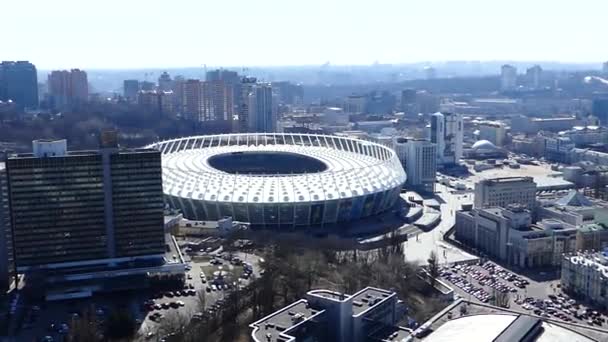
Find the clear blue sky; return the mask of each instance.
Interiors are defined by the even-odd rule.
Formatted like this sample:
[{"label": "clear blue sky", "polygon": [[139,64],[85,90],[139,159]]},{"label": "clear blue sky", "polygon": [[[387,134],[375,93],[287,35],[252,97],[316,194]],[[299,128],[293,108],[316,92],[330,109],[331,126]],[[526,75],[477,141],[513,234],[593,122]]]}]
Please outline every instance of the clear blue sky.
[{"label": "clear blue sky", "polygon": [[2,0],[0,7],[0,60],[28,59],[42,69],[79,67],[84,68],[186,67],[191,66],[291,65],[320,64],[329,61],[333,64],[403,63],[425,61],[462,60],[546,60],[572,62],[594,62],[608,60],[607,27],[608,0],[296,0]]}]

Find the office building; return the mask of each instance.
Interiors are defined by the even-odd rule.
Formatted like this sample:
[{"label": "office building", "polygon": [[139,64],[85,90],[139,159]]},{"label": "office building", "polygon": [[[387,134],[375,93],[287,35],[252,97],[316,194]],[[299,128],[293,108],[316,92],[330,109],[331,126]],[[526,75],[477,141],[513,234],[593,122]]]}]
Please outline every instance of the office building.
[{"label": "office building", "polygon": [[170,75],[165,71],[161,74],[161,75],[158,80],[158,90],[166,92],[174,90],[173,89],[173,82]]},{"label": "office building", "polygon": [[508,65],[503,65],[501,68],[501,91],[510,91],[516,89],[517,85],[517,70],[514,66]]},{"label": "office building", "polygon": [[435,144],[425,139],[406,138],[396,138],[394,144],[394,148],[400,161],[407,174],[406,186],[411,189],[422,192],[429,193],[434,193],[437,167],[437,148]]},{"label": "office building", "polygon": [[461,115],[453,113],[443,113],[437,112],[431,116],[430,131],[430,141],[437,145],[437,164],[445,166],[459,164],[463,154],[463,124]]},{"label": "office building", "polygon": [[10,100],[16,104],[17,108],[21,109],[28,108],[37,108],[39,99],[38,90],[37,71],[34,65],[26,61],[3,61],[0,65],[0,101],[8,102]]},{"label": "office building", "polygon": [[506,138],[506,128],[504,124],[499,122],[494,122],[486,121],[479,124],[479,140],[487,140],[495,145],[500,147],[504,146]]},{"label": "office building", "polygon": [[[288,342],[321,341],[347,342],[387,341],[388,336],[397,336],[396,331],[401,330],[401,338],[405,338],[409,334],[395,326],[406,312],[406,308],[399,301],[395,292],[368,287],[352,295],[325,290],[313,290],[308,292],[305,299],[301,299],[251,324],[252,331],[251,337],[254,342]],[[385,336],[379,337],[380,332],[387,332],[387,328],[396,328]],[[390,339],[396,341],[402,339]]]},{"label": "office building", "polygon": [[125,99],[129,102],[135,102],[137,99],[137,95],[140,89],[139,81],[137,80],[124,80],[123,83],[123,95]]},{"label": "office building", "polygon": [[6,160],[14,249],[14,255],[17,273],[41,275],[50,285],[82,280],[89,280],[80,294],[86,296],[96,291],[111,290],[112,285],[129,286],[124,281],[91,283],[92,280],[128,277],[144,277],[148,274],[183,272],[183,260],[167,263],[166,251],[170,245],[164,234],[163,210],[164,206],[162,188],[160,151],[152,150],[119,150],[115,132],[103,132],[101,139],[101,149],[97,151],[80,151],[68,152],[66,140],[43,141],[39,140],[33,142],[33,153],[9,155]]},{"label": "office building", "polygon": [[474,197],[475,208],[498,207],[505,208],[512,204],[520,204],[524,206],[528,209],[534,211],[536,204],[536,192],[537,186],[532,177],[507,177],[503,178],[499,178],[485,179],[475,184]]},{"label": "office building", "polygon": [[8,186],[4,162],[0,162],[0,294],[4,293],[9,287],[11,280],[14,275],[14,264],[12,246],[12,240],[8,194]]},{"label": "office building", "polygon": [[276,120],[277,122],[276,114],[273,110],[273,99],[272,88],[270,84],[264,84],[258,83],[253,87],[248,95],[248,114],[247,112],[248,128],[249,132],[276,132]]},{"label": "office building", "polygon": [[608,283],[608,252],[604,251],[597,252],[579,252],[574,254],[564,255],[561,266],[561,287],[562,291],[582,299],[599,307],[604,308],[608,308],[608,296],[606,284]]},{"label": "office building", "polygon": [[542,68],[538,65],[536,65],[526,70],[526,78],[527,84],[529,88],[535,90],[540,89],[541,85]]},{"label": "office building", "polygon": [[525,268],[547,267],[560,266],[562,253],[570,253],[576,251],[577,230],[575,226],[554,219],[541,221],[533,225],[530,211],[521,206],[514,205],[507,208],[495,207],[456,212],[455,236],[457,240],[475,249],[484,254],[514,266]]},{"label": "office building", "polygon": [[75,105],[85,103],[88,99],[88,82],[86,72],[78,69],[73,69],[69,71],[65,70],[51,72],[48,77],[48,89],[52,108],[58,110],[69,110]]}]

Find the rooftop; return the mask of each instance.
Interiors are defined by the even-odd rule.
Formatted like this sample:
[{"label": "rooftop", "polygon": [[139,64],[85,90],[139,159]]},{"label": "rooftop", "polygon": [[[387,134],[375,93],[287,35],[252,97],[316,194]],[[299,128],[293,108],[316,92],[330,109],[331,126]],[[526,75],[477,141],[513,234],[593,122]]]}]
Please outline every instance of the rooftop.
[{"label": "rooftop", "polygon": [[[526,315],[514,310],[505,309],[485,304],[468,302],[460,299],[422,325],[429,328],[430,333],[423,337],[416,337],[411,341],[438,342],[448,342],[457,341],[480,342],[512,341],[516,342],[524,340],[528,337],[535,334],[536,338],[531,340],[537,342],[585,342],[604,341],[608,340],[608,333],[597,329],[590,329],[586,327],[553,320]],[[540,329],[536,328],[540,325]]]},{"label": "rooftop", "polygon": [[396,294],[391,291],[368,287],[352,295],[353,305],[353,316],[357,316],[365,312],[380,302]]},{"label": "rooftop", "polygon": [[293,341],[289,335],[288,332],[290,330],[300,323],[309,319],[322,311],[317,311],[309,307],[308,302],[304,299],[302,299],[253,323],[250,326],[254,328],[253,337],[258,341],[272,342],[277,341]]}]

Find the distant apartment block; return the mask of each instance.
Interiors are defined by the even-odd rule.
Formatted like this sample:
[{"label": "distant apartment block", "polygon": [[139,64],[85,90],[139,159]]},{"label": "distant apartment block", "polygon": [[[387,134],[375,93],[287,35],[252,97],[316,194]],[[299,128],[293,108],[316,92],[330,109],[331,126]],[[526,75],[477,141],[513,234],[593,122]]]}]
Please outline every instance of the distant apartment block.
[{"label": "distant apartment block", "polygon": [[73,69],[69,71],[65,70],[60,70],[52,71],[48,77],[48,84],[49,98],[52,109],[61,110],[69,109],[74,105],[88,101],[88,82],[86,72],[78,69]]}]

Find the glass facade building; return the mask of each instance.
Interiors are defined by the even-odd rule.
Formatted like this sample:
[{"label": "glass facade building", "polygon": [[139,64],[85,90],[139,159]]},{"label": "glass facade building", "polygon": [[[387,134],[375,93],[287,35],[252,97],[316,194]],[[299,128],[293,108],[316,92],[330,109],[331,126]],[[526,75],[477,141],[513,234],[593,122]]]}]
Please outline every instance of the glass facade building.
[{"label": "glass facade building", "polygon": [[144,256],[164,255],[165,246],[160,152],[153,150],[138,150],[120,151],[116,148],[103,148],[97,151],[66,152],[58,145],[49,150],[44,148],[56,142],[35,143],[34,151],[42,151],[37,154],[28,154],[7,156],[6,163],[10,208],[13,236],[14,254],[17,271],[24,272],[37,269],[71,267],[98,264],[111,264]]},{"label": "glass facade building", "polygon": [[[381,213],[393,207],[399,197],[400,189],[407,177],[394,151],[382,145],[367,141],[337,136],[303,134],[253,133],[189,137],[160,142],[147,147],[159,149],[163,155],[163,189],[166,201],[172,207],[181,210],[186,218],[196,220],[216,220],[230,215],[236,221],[248,222],[254,227],[281,229],[327,225],[351,221]],[[243,156],[256,153],[260,156],[274,155],[268,163],[273,163],[269,170],[282,170],[281,174],[260,172],[259,167],[248,162],[257,159]],[[218,157],[233,158],[229,170],[216,168],[209,160]],[[302,168],[291,156],[301,156],[301,163],[305,163],[312,158],[325,165],[308,170]],[[292,164],[294,172],[287,172],[288,168],[279,164],[288,161]],[[249,161],[241,166],[241,173],[235,166],[239,161]],[[287,153],[291,158],[284,158]]]}]

